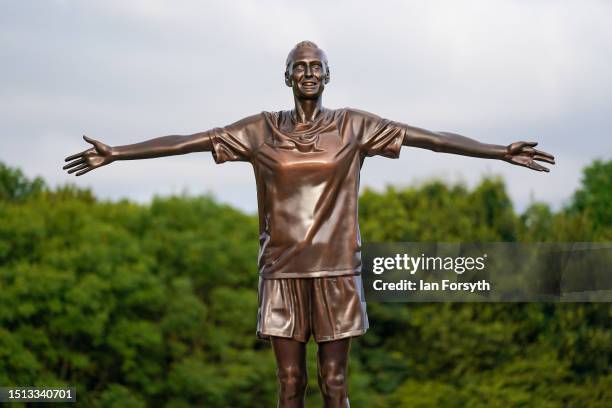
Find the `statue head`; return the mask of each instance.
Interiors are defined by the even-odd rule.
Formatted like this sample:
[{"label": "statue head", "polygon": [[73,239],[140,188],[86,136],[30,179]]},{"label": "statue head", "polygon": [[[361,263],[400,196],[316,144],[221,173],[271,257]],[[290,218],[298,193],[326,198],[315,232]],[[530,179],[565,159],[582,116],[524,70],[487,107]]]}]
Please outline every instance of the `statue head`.
[{"label": "statue head", "polygon": [[292,87],[295,95],[306,99],[317,98],[322,94],[324,87],[330,80],[330,73],[327,58],[323,50],[318,47],[315,43],[308,41],[302,41],[295,46],[289,53],[286,61],[285,82],[287,86]]}]

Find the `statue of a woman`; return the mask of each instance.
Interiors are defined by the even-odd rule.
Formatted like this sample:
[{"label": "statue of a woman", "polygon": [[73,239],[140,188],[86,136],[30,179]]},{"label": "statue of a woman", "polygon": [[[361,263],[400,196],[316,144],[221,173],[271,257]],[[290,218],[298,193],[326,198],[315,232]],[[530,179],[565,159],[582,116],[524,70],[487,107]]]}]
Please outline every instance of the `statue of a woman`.
[{"label": "statue of a woman", "polygon": [[554,164],[553,155],[534,149],[536,142],[517,142],[506,146],[486,144],[452,133],[434,132],[387,120],[366,112],[348,108],[333,110],[322,107],[322,94],[330,79],[330,71],[325,53],[312,42],[305,41],[296,45],[289,54],[286,63],[285,84],[293,90],[295,108],[289,111],[259,113],[228,126],[186,136],[166,136],[131,145],[113,147],[84,136],[93,147],[65,159],[70,162],[63,167],[78,176],[117,160],[132,160],[207,151],[211,151],[216,162],[250,161],[254,169],[257,188],[260,238],[259,267],[259,300],[257,336],[271,340],[278,368],[279,392],[279,407],[303,407],[306,387],[306,345],[311,335],[318,344],[318,381],[326,407],[348,407],[347,373],[350,338],[366,333],[368,323],[361,279],[361,244],[358,223],[358,197],[360,169],[366,156],[380,155],[391,158],[398,158],[402,145],[424,148],[439,152],[502,160],[538,171],[550,171],[535,161]]}]

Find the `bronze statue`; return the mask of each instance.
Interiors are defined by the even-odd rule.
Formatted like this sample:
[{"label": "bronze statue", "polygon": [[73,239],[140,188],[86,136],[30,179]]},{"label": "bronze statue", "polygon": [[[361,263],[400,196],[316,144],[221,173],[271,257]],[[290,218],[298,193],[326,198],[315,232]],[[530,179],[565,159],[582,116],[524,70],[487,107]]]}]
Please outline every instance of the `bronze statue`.
[{"label": "bronze statue", "polygon": [[453,133],[434,132],[387,120],[366,112],[348,108],[332,110],[322,107],[322,94],[330,79],[330,70],[325,53],[312,42],[304,41],[291,50],[286,61],[285,84],[293,90],[295,108],[289,111],[259,113],[225,127],[185,136],[174,135],[161,137],[130,145],[112,147],[83,135],[93,147],[64,159],[71,162],[63,167],[78,176],[117,160],[132,160],[207,151],[211,152],[217,164],[227,161],[249,161],[253,165],[257,187],[260,231],[258,337],[271,340],[278,368],[279,392],[278,407],[303,407],[306,387],[306,344],[312,334],[318,345],[318,381],[326,407],[348,407],[347,373],[350,338],[364,334],[368,324],[361,279],[361,244],[358,223],[358,194],[360,169],[366,156],[378,155],[397,159],[402,145],[429,149],[434,151],[501,160],[538,171],[550,171],[536,161],[554,164],[554,156],[535,149],[536,142],[516,142],[506,146],[487,144]]}]

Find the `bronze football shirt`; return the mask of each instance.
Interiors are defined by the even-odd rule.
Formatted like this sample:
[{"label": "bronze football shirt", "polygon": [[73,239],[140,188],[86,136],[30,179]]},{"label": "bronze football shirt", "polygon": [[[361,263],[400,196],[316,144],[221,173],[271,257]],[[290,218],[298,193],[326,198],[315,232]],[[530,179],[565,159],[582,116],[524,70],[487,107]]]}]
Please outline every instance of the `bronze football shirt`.
[{"label": "bronze football shirt", "polygon": [[307,124],[296,122],[291,111],[263,112],[222,128],[210,130],[214,158],[217,164],[227,161],[249,161],[253,165],[257,188],[260,236],[259,274],[265,278],[302,278],[359,274],[361,270],[361,241],[358,223],[358,199],[360,170],[366,156],[380,155],[391,158],[398,158],[406,129],[406,125],[381,118],[367,112],[347,108],[338,110],[322,109],[314,121]]}]

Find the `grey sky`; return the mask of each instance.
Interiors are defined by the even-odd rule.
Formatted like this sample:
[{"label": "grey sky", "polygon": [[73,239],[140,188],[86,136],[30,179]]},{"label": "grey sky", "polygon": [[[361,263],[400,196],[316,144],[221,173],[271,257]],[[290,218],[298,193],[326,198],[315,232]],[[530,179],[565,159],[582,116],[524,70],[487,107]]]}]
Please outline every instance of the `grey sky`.
[{"label": "grey sky", "polygon": [[474,184],[484,175],[502,175],[519,210],[535,199],[560,207],[578,186],[581,168],[596,158],[612,158],[611,122],[612,88],[609,71],[612,60],[612,2],[602,1],[339,1],[335,2],[237,1],[199,1],[109,0],[96,2],[66,1],[25,1],[3,2],[0,24],[0,160],[23,169],[29,176],[42,175],[54,186],[69,181],[92,188],[99,197],[147,201],[155,194],[213,192],[219,199],[249,211],[256,211],[254,178],[249,164],[237,163],[215,165],[209,153],[114,163],[75,179],[61,170],[64,157],[89,147],[80,137],[84,133],[112,145],[128,144],[167,134],[188,134],[227,124],[260,111],[292,108],[291,90],[283,84],[284,59],[294,43],[307,39],[317,42],[329,56],[332,77],[323,102],[329,108],[351,106],[426,129],[456,132],[485,142],[505,144],[518,140],[539,140],[541,149],[555,154],[558,163],[548,175],[500,162],[433,153],[426,150],[404,148],[400,160],[368,158],[362,172],[362,184],[381,189],[387,184],[404,185],[433,178]]}]

